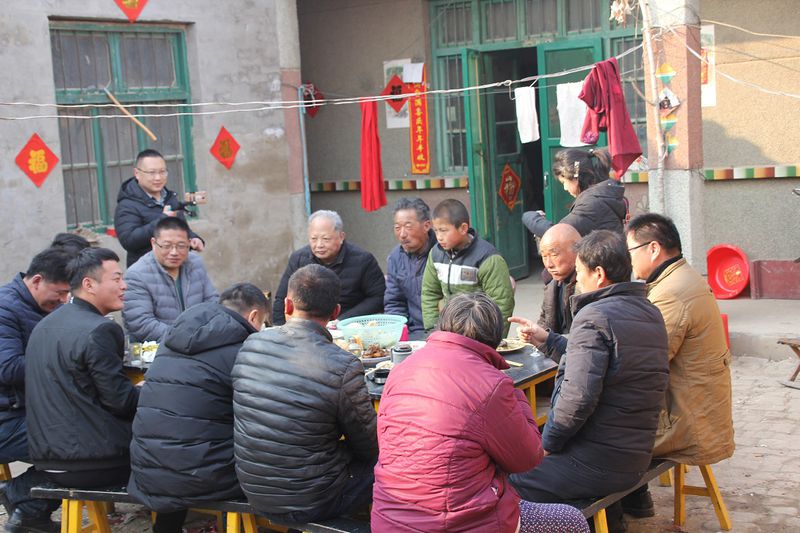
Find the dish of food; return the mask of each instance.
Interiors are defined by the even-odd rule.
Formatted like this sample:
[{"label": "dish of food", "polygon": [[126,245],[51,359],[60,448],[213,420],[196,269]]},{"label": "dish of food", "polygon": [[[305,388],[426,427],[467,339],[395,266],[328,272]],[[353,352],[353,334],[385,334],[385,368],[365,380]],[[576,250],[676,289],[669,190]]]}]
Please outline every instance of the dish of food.
[{"label": "dish of food", "polygon": [[504,339],[496,349],[501,354],[505,353],[509,353],[517,351],[525,347],[527,345],[524,341],[517,339]]}]

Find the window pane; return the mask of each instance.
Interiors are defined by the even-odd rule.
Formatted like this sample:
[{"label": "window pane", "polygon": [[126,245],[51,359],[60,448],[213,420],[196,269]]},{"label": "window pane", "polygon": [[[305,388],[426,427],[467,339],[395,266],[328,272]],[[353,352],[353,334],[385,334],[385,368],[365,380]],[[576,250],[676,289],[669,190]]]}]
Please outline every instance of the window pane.
[{"label": "window pane", "polygon": [[451,2],[444,6],[438,8],[435,15],[438,24],[439,46],[450,46],[462,44],[466,44],[472,42],[472,17],[471,2]]},{"label": "window pane", "polygon": [[[466,138],[464,102],[462,94],[448,94],[443,97],[442,102],[445,112],[444,134],[446,139],[445,146],[445,171],[461,171],[465,169],[467,164],[466,149],[467,151]],[[462,69],[460,56],[444,57],[444,89],[462,87]]]},{"label": "window pane", "polygon": [[532,36],[555,34],[557,31],[557,0],[526,0],[525,12],[526,14],[526,36]]},{"label": "window pane", "polygon": [[516,3],[512,0],[490,0],[482,5],[485,32],[484,41],[496,41],[511,40],[515,39],[517,34],[516,27],[517,20],[516,13]]},{"label": "window pane", "polygon": [[137,139],[136,126],[120,112],[114,109],[106,108],[103,114],[119,116],[121,118],[109,119],[104,119],[101,124],[104,158],[104,173],[106,188],[106,200],[109,214],[113,215],[116,205],[116,199],[121,185],[124,181],[133,176],[133,169],[134,159],[139,150]]},{"label": "window pane", "polygon": [[567,31],[599,31],[601,24],[601,3],[597,0],[567,0],[566,9]]},{"label": "window pane", "polygon": [[[149,146],[159,151],[165,157],[169,174],[167,187],[176,192],[182,200],[184,190],[183,169],[183,155],[181,142],[179,117],[148,117],[145,121],[146,125],[158,136],[158,140]],[[177,107],[153,107],[144,109],[147,114],[173,114],[181,110]]]},{"label": "window pane", "polygon": [[109,48],[105,36],[86,33],[62,32],[51,32],[53,46],[52,51],[55,83],[57,89],[102,89],[109,84],[111,77]]},{"label": "window pane", "polygon": [[[61,160],[65,184],[65,199],[67,215],[67,221],[68,225],[87,224],[97,224],[102,222],[98,203],[96,166],[92,133],[92,121],[85,119],[77,119],[59,118],[59,128],[61,144]],[[79,115],[88,116],[88,110],[72,109],[61,111],[65,115]]]}]

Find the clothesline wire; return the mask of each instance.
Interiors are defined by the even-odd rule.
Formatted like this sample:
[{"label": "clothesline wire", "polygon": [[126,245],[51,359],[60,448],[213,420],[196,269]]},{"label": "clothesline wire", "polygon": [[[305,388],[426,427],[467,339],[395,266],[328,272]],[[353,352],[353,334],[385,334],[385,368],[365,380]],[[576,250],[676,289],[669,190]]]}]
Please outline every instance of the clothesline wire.
[{"label": "clothesline wire", "polygon": [[[384,101],[396,98],[395,95],[376,95],[363,97],[352,97],[304,101],[259,101],[222,104],[209,102],[190,104],[145,104],[140,107],[195,107],[215,105],[226,105],[235,106],[256,105],[261,107],[241,109],[194,112],[184,112],[161,114],[136,114],[137,117],[144,118],[217,115],[233,113],[304,108],[319,105],[344,105],[358,103],[365,101]],[[466,87],[421,91],[419,95],[445,95],[482,90],[501,87],[509,88],[513,85],[527,83],[542,79],[553,79],[593,69],[595,64],[589,64],[555,73],[529,76],[518,80],[507,80]],[[121,115],[35,115],[20,117],[4,117],[0,116],[0,120],[30,120],[48,118],[70,118],[86,120],[98,118],[126,118]],[[81,104],[75,105],[53,104],[39,104],[19,102],[0,102],[0,105],[10,105],[75,109],[86,108],[100,108],[113,107],[109,104]],[[615,56],[618,60],[642,48],[644,44],[639,44]]]}]

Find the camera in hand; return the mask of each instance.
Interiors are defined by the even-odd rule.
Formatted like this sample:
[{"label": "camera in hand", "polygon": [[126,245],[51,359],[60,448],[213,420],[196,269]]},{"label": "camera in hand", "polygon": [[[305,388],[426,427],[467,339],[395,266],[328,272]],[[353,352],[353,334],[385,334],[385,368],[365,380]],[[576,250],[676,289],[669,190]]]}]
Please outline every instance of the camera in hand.
[{"label": "camera in hand", "polygon": [[175,210],[178,211],[184,211],[191,216],[196,216],[196,212],[190,208],[199,205],[207,204],[207,191],[197,191],[195,192],[186,192],[184,195],[184,200],[178,204]]}]

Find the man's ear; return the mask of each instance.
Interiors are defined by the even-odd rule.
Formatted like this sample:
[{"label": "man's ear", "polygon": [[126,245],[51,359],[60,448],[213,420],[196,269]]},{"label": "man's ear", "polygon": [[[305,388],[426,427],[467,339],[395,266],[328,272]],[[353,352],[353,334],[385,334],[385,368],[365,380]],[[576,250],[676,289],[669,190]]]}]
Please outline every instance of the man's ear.
[{"label": "man's ear", "polygon": [[155,237],[151,237],[150,241],[151,245],[151,248],[154,249],[156,248],[156,241]]},{"label": "man's ear", "polygon": [[328,320],[331,321],[336,320],[339,315],[340,315],[341,311],[341,305],[337,304],[331,315]]},{"label": "man's ear", "polygon": [[287,317],[291,317],[291,316],[294,312],[294,304],[292,300],[287,296],[284,300],[284,315]]},{"label": "man's ear", "polygon": [[257,330],[261,329],[261,325],[258,319],[261,312],[259,309],[254,308],[250,310],[245,318],[249,324],[253,326]]},{"label": "man's ear", "polygon": [[427,231],[431,229],[432,225],[431,221],[429,220],[425,220],[423,223],[423,228]]},{"label": "man's ear", "polygon": [[89,276],[85,276],[81,282],[81,288],[85,293],[90,294],[94,294],[94,280]]},{"label": "man's ear", "polygon": [[593,274],[596,282],[596,288],[601,288],[610,285],[604,269],[602,266],[597,266],[594,270]]},{"label": "man's ear", "polygon": [[45,280],[41,274],[36,274],[32,277],[31,277],[30,281],[34,288],[38,289],[41,282]]}]

